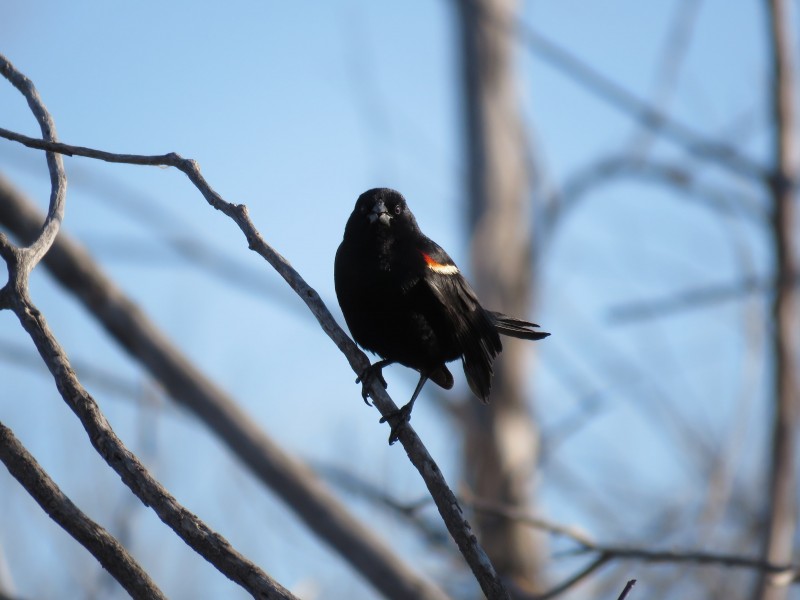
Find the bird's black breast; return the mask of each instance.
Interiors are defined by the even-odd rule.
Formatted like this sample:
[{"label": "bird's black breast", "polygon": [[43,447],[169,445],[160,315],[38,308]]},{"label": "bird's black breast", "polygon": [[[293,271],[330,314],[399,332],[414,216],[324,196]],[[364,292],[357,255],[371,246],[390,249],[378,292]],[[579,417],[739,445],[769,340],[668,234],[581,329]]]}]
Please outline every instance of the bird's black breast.
[{"label": "bird's black breast", "polygon": [[451,333],[445,325],[440,307],[422,278],[421,255],[415,250],[402,247],[402,242],[395,241],[371,245],[359,245],[345,239],[338,249],[335,264],[335,281],[337,297],[351,333],[359,345],[386,358],[419,370],[428,370],[459,357],[460,353]]}]

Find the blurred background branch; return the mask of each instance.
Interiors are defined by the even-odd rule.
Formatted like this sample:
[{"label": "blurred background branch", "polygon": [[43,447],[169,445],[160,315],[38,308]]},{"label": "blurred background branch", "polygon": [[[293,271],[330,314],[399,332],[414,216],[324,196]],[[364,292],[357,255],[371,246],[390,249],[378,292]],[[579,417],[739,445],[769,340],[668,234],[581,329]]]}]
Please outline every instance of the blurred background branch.
[{"label": "blurred background branch", "polygon": [[[792,559],[797,525],[797,425],[800,390],[796,373],[800,362],[797,336],[800,329],[796,280],[799,275],[796,256],[797,246],[796,198],[800,153],[798,153],[796,109],[799,100],[794,81],[795,62],[798,49],[794,45],[790,2],[786,0],[764,0],[768,8],[770,66],[771,70],[771,103],[772,167],[770,177],[771,207],[771,242],[774,264],[774,287],[771,304],[771,336],[773,401],[772,449],[769,465],[769,493],[763,553],[766,561],[783,562]],[[787,597],[787,589],[774,585],[769,578],[761,577],[755,598],[769,600],[781,600]]]}]

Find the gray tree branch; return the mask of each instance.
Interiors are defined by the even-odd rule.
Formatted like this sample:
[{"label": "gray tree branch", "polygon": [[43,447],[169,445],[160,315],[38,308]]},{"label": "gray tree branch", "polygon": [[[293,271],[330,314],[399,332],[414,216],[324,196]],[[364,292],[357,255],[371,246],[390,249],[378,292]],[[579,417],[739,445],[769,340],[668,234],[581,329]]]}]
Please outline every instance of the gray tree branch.
[{"label": "gray tree branch", "polygon": [[629,560],[652,563],[660,563],[710,565],[751,569],[765,574],[774,585],[784,586],[800,581],[800,566],[789,563],[777,563],[738,555],[692,550],[655,550],[647,548],[597,543],[587,535],[571,527],[552,522],[511,507],[506,507],[480,499],[471,498],[464,503],[474,510],[488,512],[507,519],[516,520],[527,525],[550,533],[568,538],[578,544],[574,554],[595,553],[610,559]]},{"label": "gray tree branch", "polygon": [[[40,232],[28,248],[22,250],[26,255],[26,261],[12,261],[27,269],[26,276],[32,270],[49,248],[56,236],[63,220],[67,182],[63,164],[63,158],[57,153],[47,152],[46,156],[51,183],[51,193],[48,213]],[[0,73],[25,97],[30,108],[40,127],[44,139],[53,142],[57,141],[55,125],[32,82],[15,68],[4,56],[0,53]],[[0,238],[0,246],[6,245]]]},{"label": "gray tree branch", "polygon": [[145,505],[151,507],[161,519],[184,541],[225,575],[248,591],[256,598],[280,600],[295,599],[293,595],[273,580],[256,565],[241,555],[221,536],[206,526],[200,519],[185,508],[162,486],[151,475],[134,454],[130,452],[116,435],[95,401],[80,384],[62,349],[52,334],[43,316],[28,297],[26,288],[20,293],[12,293],[9,306],[33,341],[54,379],[60,394],[82,423],[93,446],[120,478]]},{"label": "gray tree branch", "polygon": [[[173,400],[193,413],[266,485],[270,488],[323,540],[336,550],[384,596],[399,599],[415,596],[422,599],[440,599],[445,596],[438,588],[423,579],[398,557],[367,527],[355,519],[343,505],[329,492],[307,467],[281,449],[237,404],[231,397],[192,364],[122,290],[114,284],[85,250],[65,233],[61,232],[43,262],[60,284],[76,296],[114,339],[160,383]],[[26,239],[34,235],[41,220],[40,212],[4,179],[0,176],[0,222],[19,238]]]},{"label": "gray tree branch", "polygon": [[[44,317],[28,296],[28,276],[36,264],[48,250],[55,239],[63,217],[66,181],[61,160],[49,159],[52,189],[50,207],[44,226],[28,248],[17,248],[4,237],[0,242],[10,278],[0,291],[0,308],[11,309],[29,335],[51,373],[61,396],[81,421],[94,448],[118,474],[126,485],[191,547],[232,580],[248,590],[254,597],[272,600],[286,600],[296,598],[275,582],[257,566],[236,552],[224,538],[211,530],[198,518],[183,507],[154,479],[139,460],[124,445],[116,435],[94,400],[79,382],[64,352],[50,330]],[[0,73],[11,81],[25,96],[48,138],[55,136],[52,121],[31,83],[18,72],[4,56],[0,54]]]},{"label": "gray tree branch", "polygon": [[[186,175],[212,207],[224,213],[237,224],[247,239],[249,247],[263,257],[284,279],[303,300],[317,319],[324,331],[345,355],[356,374],[362,373],[369,364],[369,360],[339,326],[314,289],[310,287],[291,265],[264,240],[249,218],[246,206],[228,203],[205,181],[196,162],[173,153],[155,156],[118,154],[31,138],[0,128],[0,136],[33,148],[44,149],[72,156],[77,155],[118,163],[175,167]],[[508,598],[507,594],[490,561],[479,544],[457,501],[436,464],[412,428],[406,425],[399,436],[409,458],[423,478],[450,533],[488,598]],[[373,381],[369,392],[382,416],[387,416],[396,411],[396,406],[379,382]]]},{"label": "gray tree branch", "polygon": [[149,576],[119,542],[103,528],[86,516],[59,488],[24,447],[9,428],[0,423],[0,459],[9,471],[50,517],[90,552],[133,598],[144,600],[160,600],[166,598]]}]

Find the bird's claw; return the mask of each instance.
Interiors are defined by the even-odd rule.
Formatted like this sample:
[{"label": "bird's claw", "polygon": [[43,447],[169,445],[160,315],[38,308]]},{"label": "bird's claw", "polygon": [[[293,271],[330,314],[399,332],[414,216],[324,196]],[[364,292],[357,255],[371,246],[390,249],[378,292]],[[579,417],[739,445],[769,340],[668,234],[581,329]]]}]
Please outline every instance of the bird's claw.
[{"label": "bird's claw", "polygon": [[398,440],[401,429],[410,421],[411,413],[411,408],[409,403],[401,408],[382,417],[379,422],[382,423],[388,422],[396,419],[396,422],[392,426],[388,440],[389,445],[393,445]]},{"label": "bird's claw", "polygon": [[362,398],[368,406],[372,406],[372,405],[368,398],[369,394],[368,388],[373,378],[376,376],[385,390],[389,386],[382,374],[382,366],[377,363],[368,367],[356,378],[355,383],[362,383]]}]

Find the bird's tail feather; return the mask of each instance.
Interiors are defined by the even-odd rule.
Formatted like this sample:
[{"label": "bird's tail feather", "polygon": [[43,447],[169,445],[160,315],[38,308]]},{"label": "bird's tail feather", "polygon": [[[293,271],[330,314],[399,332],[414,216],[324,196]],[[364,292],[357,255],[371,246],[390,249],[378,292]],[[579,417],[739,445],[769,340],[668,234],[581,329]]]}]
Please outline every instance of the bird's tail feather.
[{"label": "bird's tail feather", "polygon": [[534,328],[538,328],[538,325],[527,321],[508,316],[500,312],[489,311],[495,328],[500,334],[521,339],[535,340],[542,339],[550,335],[549,333],[535,330]]}]

